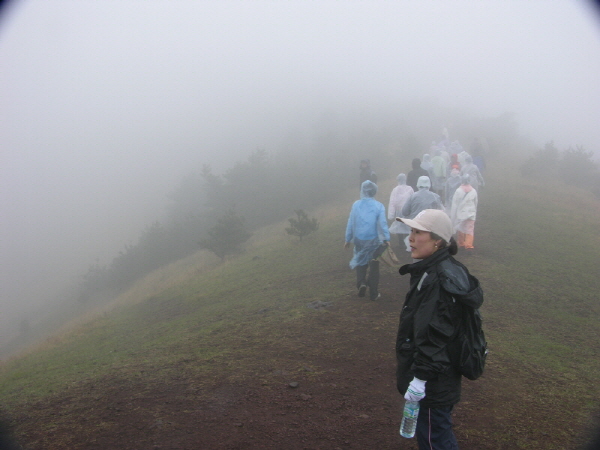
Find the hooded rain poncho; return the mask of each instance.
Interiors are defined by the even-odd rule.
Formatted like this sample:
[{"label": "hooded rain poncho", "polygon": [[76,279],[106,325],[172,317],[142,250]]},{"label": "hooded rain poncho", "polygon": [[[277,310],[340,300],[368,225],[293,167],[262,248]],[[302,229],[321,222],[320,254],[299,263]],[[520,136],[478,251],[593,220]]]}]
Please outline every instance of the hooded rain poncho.
[{"label": "hooded rain poncho", "polygon": [[474,164],[471,156],[468,156],[465,160],[465,164],[461,166],[461,176],[468,175],[470,178],[470,183],[474,189],[478,190],[480,186],[484,186],[484,180],[478,167]]},{"label": "hooded rain poncho", "polygon": [[368,265],[375,251],[383,242],[390,240],[390,235],[386,219],[385,208],[383,204],[373,198],[377,190],[377,185],[372,182],[367,180],[361,184],[361,199],[354,202],[348,219],[345,237],[345,242],[352,242],[354,246],[353,258],[350,262],[350,268],[353,269],[357,266]]},{"label": "hooded rain poncho", "polygon": [[452,200],[454,195],[456,191],[461,185],[461,180],[460,173],[457,169],[453,169],[450,175],[446,181],[445,188],[446,196],[445,201],[447,210],[450,210],[452,205]]},{"label": "hooded rain poncho", "polygon": [[391,192],[388,210],[388,220],[394,220],[394,222],[389,229],[390,233],[395,234],[410,234],[410,228],[405,224],[394,219],[397,217],[402,217],[402,207],[415,191],[410,186],[406,185],[406,175],[402,173],[397,176],[398,185]]},{"label": "hooded rain poncho", "polygon": [[477,191],[469,184],[462,184],[455,192],[453,197],[450,216],[454,227],[456,230],[467,234],[473,234],[473,224],[476,219],[476,215],[478,202],[478,198]]},{"label": "hooded rain poncho", "polygon": [[420,212],[425,209],[436,209],[443,210],[444,208],[440,196],[434,192],[428,191],[431,184],[428,177],[420,177],[418,183],[419,191],[415,192],[405,204],[402,209],[402,218],[413,219]]}]

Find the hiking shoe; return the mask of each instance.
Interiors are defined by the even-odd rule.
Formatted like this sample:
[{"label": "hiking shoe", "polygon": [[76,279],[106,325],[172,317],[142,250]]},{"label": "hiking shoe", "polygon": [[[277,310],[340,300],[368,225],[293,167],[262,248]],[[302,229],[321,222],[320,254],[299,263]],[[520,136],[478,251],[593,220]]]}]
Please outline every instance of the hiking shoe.
[{"label": "hiking shoe", "polygon": [[374,301],[379,300],[381,298],[381,294],[379,292],[377,296],[378,297],[376,297],[370,300]]},{"label": "hiking shoe", "polygon": [[360,297],[364,297],[367,289],[367,286],[363,284],[359,287],[358,296]]}]

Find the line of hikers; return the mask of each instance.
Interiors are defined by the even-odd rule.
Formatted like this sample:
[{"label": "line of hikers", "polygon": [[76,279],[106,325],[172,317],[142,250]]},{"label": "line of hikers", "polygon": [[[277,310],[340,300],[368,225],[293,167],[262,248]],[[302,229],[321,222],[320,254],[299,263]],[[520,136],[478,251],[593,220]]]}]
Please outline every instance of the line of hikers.
[{"label": "line of hikers", "polygon": [[[475,157],[466,152],[458,141],[447,144],[442,140],[439,144],[432,143],[430,151],[434,156],[429,153],[423,154],[423,160],[415,157],[412,162],[412,169],[407,174],[401,173],[396,177],[398,185],[391,191],[387,211],[387,219],[393,221],[389,227],[389,233],[397,235],[399,244],[404,243],[407,252],[411,251],[408,239],[410,229],[396,218],[413,219],[423,209],[435,209],[444,210],[450,217],[457,236],[458,246],[470,251],[474,250],[474,229],[478,204],[478,192],[485,184],[482,174],[485,164],[482,153],[475,144],[473,148],[477,153]],[[376,184],[377,176],[371,167],[369,159],[364,159],[360,165],[360,184],[368,180]]]},{"label": "line of hikers", "polygon": [[[360,162],[360,199],[353,203],[346,227],[344,248],[354,246],[350,267],[356,271],[356,286],[359,297],[365,297],[368,291],[370,300],[379,300],[379,253],[389,251],[390,236],[395,233],[411,254],[412,262],[399,268],[400,275],[410,274],[410,285],[401,311],[396,343],[396,381],[398,392],[409,402],[419,402],[420,408],[416,428],[416,433],[419,449],[457,450],[458,446],[452,427],[452,413],[454,405],[460,401],[461,384],[460,355],[457,335],[461,335],[465,326],[461,318],[463,308],[479,308],[483,302],[483,293],[477,279],[471,275],[466,267],[454,258],[460,246],[472,252],[478,199],[477,190],[485,184],[479,168],[456,140],[449,147],[455,152],[449,153],[445,144],[432,146],[433,157],[425,153],[422,161],[416,157],[412,163],[412,170],[407,174],[402,173],[397,176],[398,185],[391,191],[387,214],[384,205],[374,198],[378,189],[376,176],[367,159]],[[394,222],[388,228],[388,219]]]}]

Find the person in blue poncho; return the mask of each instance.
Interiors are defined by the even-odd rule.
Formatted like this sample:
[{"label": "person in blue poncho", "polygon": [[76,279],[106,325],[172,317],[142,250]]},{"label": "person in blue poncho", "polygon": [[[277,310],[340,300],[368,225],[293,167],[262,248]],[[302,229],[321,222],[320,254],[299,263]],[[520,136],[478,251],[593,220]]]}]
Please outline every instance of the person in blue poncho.
[{"label": "person in blue poncho", "polygon": [[364,297],[368,287],[370,300],[375,300],[381,297],[378,291],[379,277],[379,261],[372,258],[383,245],[389,245],[390,235],[387,223],[384,205],[374,198],[378,188],[374,182],[367,180],[361,184],[361,199],[354,202],[348,220],[345,236],[345,248],[349,248],[350,242],[354,244],[353,257],[350,262],[350,269],[356,269],[358,296]]}]

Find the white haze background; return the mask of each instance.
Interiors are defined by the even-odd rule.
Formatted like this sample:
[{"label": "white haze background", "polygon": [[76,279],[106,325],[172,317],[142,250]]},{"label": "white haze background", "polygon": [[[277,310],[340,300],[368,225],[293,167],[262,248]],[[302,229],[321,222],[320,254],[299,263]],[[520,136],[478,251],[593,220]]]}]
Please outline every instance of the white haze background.
[{"label": "white haze background", "polygon": [[208,162],[218,174],[259,147],[274,152],[291,130],[308,130],[325,110],[377,110],[378,106],[422,98],[447,106],[463,107],[483,117],[514,111],[521,130],[540,146],[553,139],[560,150],[574,144],[596,151],[600,140],[600,32],[597,13],[589,3],[571,0],[491,1],[238,1],[30,0],[10,3],[2,12],[0,23],[0,96],[2,104],[0,123],[1,181],[0,266],[0,337],[15,330],[21,314],[56,294],[61,287],[78,279],[96,259],[106,265],[126,244],[135,243],[141,230],[162,215],[169,193],[187,172]]}]

